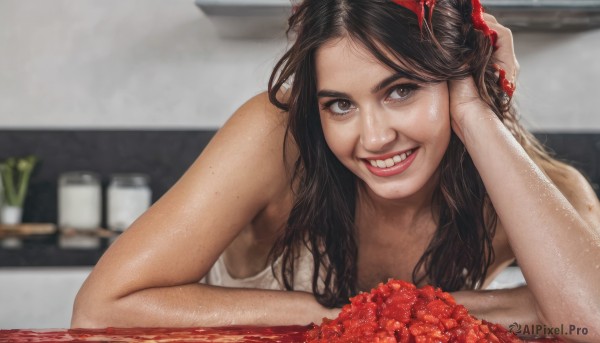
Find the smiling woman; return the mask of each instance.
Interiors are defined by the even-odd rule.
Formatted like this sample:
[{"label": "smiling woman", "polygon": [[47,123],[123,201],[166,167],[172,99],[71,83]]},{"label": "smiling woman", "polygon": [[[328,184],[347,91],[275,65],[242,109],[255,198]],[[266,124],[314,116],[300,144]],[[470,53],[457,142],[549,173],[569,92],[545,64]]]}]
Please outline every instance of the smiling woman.
[{"label": "smiling woman", "polygon": [[[297,172],[301,190],[313,188],[314,192],[300,191],[298,197],[297,218],[287,222],[293,229],[287,231],[276,255],[287,255],[308,239],[310,246],[339,246],[335,249],[311,250],[316,260],[327,259],[330,263],[323,267],[336,276],[338,293],[326,287],[323,293],[317,295],[323,303],[331,305],[342,302],[358,289],[364,290],[389,277],[398,277],[420,283],[433,283],[449,291],[486,286],[514,257],[482,181],[460,138],[452,133],[448,81],[472,76],[477,79],[485,114],[490,110],[505,123],[534,159],[550,161],[548,166],[561,168],[517,122],[509,101],[495,74],[499,62],[514,78],[518,65],[513,57],[510,33],[489,16],[490,25],[502,34],[498,37],[482,22],[469,2],[438,2],[427,21],[411,12],[416,9],[385,2],[331,2],[329,9],[336,15],[320,16],[316,13],[326,9],[316,6],[301,6],[291,20],[292,28],[301,33],[288,54],[280,62],[278,79],[272,79],[271,100],[290,114],[289,130],[300,149]],[[294,82],[287,104],[277,104],[278,87],[293,75]],[[495,57],[491,59],[494,46],[502,46]],[[309,225],[300,218],[317,218]],[[382,242],[394,242],[385,251]],[[318,99],[316,104],[298,99]],[[371,258],[385,252],[389,257]],[[356,21],[360,12],[369,14]],[[318,271],[314,269],[313,280],[317,280]],[[502,56],[507,63],[495,60]],[[321,204],[317,210],[312,204]]]},{"label": "smiling woman", "polygon": [[[364,182],[371,194],[390,199],[406,198],[412,195],[418,196],[421,189],[427,184],[434,184],[439,176],[435,173],[448,147],[451,135],[447,82],[417,84],[414,79],[409,79],[393,72],[378,61],[368,57],[370,51],[359,45],[355,45],[348,37],[322,47],[316,55],[317,95],[321,104],[320,119],[325,139],[332,152],[345,167]],[[332,91],[332,89],[343,89],[343,91]],[[414,166],[409,169],[414,160]]]},{"label": "smiling woman", "polygon": [[[575,325],[588,328],[592,338],[600,334],[596,317],[600,295],[594,287],[600,280],[593,266],[600,258],[598,235],[600,205],[590,186],[576,170],[551,158],[534,138],[519,123],[508,93],[519,68],[513,53],[511,33],[490,16],[481,17],[497,35],[497,39],[475,19],[478,1],[461,0],[415,1],[427,10],[423,21],[414,9],[388,0],[304,0],[290,19],[290,28],[297,37],[274,69],[267,93],[250,100],[232,116],[177,184],[141,217],[108,250],[82,288],[76,300],[72,325],[76,327],[128,326],[216,326],[232,324],[272,325],[305,324],[336,315],[349,298],[391,278],[442,287],[479,316],[506,325],[513,322]],[[515,258],[523,270],[528,287],[481,293]],[[544,236],[546,246],[529,244]]]}]

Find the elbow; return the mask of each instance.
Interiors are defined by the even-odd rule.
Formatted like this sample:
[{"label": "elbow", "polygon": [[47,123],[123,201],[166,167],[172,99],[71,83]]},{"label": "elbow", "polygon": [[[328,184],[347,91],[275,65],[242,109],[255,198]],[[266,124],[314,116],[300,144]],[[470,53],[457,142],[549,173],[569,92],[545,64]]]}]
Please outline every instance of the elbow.
[{"label": "elbow", "polygon": [[104,328],[115,325],[109,321],[110,317],[103,314],[109,312],[110,314],[110,309],[107,302],[104,303],[97,297],[88,296],[83,290],[80,290],[76,297],[73,307],[70,326],[72,330],[76,328],[95,329]]},{"label": "elbow", "polygon": [[103,328],[107,325],[103,325],[99,319],[92,316],[90,316],[81,310],[74,309],[71,319],[70,328],[73,329],[92,329]]}]

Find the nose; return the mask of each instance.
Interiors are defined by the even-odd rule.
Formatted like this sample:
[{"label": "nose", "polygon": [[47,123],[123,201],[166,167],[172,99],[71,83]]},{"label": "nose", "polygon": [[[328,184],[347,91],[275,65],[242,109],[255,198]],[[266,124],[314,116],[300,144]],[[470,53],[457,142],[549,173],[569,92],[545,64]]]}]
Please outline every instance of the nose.
[{"label": "nose", "polygon": [[380,152],[385,150],[397,139],[397,132],[388,122],[384,116],[379,116],[371,110],[370,113],[361,113],[361,133],[360,142],[365,149],[372,152]]}]

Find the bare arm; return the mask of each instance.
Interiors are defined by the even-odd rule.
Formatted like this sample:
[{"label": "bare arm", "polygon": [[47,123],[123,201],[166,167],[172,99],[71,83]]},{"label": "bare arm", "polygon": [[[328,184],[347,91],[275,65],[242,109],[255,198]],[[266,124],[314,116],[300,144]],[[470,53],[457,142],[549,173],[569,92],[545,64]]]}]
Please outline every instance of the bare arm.
[{"label": "bare arm", "polygon": [[571,176],[573,189],[579,199],[576,206],[580,207],[580,213],[531,159],[508,130],[493,113],[479,98],[472,78],[450,83],[451,99],[452,126],[464,143],[480,174],[500,219],[504,226],[511,246],[526,278],[536,304],[536,313],[543,323],[554,326],[573,324],[590,330],[586,340],[600,339],[600,323],[597,318],[600,311],[600,290],[596,285],[600,284],[600,273],[596,267],[600,262],[600,205],[590,186],[581,177]]},{"label": "bare arm", "polygon": [[[509,242],[523,268],[530,286],[494,291],[461,291],[453,294],[459,303],[463,303],[474,315],[507,326],[515,322],[522,325],[541,323],[553,325],[582,323],[587,326],[591,321],[590,335],[569,337],[567,339],[598,340],[600,333],[596,320],[600,314],[598,293],[589,287],[598,281],[598,232],[600,228],[600,204],[589,184],[574,168],[568,167],[563,175],[554,174],[550,181],[501,125],[486,108],[470,105],[481,104],[475,96],[469,99],[470,85],[463,83],[455,85],[453,95],[465,112],[454,117],[453,127],[466,146],[472,156],[496,207],[500,216],[500,223],[508,227]],[[510,80],[514,81],[518,73],[519,65],[514,54],[512,33],[492,16],[485,14],[485,19],[489,26],[498,33],[498,49],[494,54],[501,67],[506,70]],[[577,260],[575,270],[570,267],[571,259]],[[586,301],[588,296],[597,301]]]},{"label": "bare arm", "polygon": [[[600,274],[596,268],[600,254],[600,204],[589,184],[575,169],[569,167],[563,175],[554,175],[552,180],[533,162],[508,131],[475,95],[472,79],[451,84],[451,107],[453,128],[467,148],[486,186],[512,249],[528,281],[528,286],[512,289],[493,291],[466,291],[453,294],[476,316],[506,325],[543,323],[557,328],[560,324],[586,326],[591,333],[586,336],[567,338],[574,340],[600,339],[600,330],[597,319],[600,312],[600,293],[591,286],[596,283]],[[514,82],[520,66],[515,58],[511,32],[487,14],[485,19],[491,28],[498,32],[499,42],[495,57]],[[587,296],[596,301],[588,301]]]},{"label": "bare arm", "polygon": [[199,157],[177,183],[127,230],[106,252],[82,287],[76,299],[72,321],[72,327],[148,327],[213,326],[235,324],[306,324],[312,321],[318,321],[328,312],[308,293],[239,289],[228,289],[198,284],[224,250],[242,229],[248,225],[289,183],[282,158],[283,134],[283,115],[271,105],[264,94],[254,98],[237,111],[217,134]]},{"label": "bare arm", "polygon": [[[547,326],[545,331],[543,320],[538,317],[538,306],[528,286],[513,288],[514,289],[462,291],[452,293],[457,302],[467,307],[470,313],[479,318],[503,325],[508,328],[529,325],[529,333],[533,335],[543,335],[558,327]],[[590,213],[588,201],[594,202],[594,196],[586,180],[573,167],[567,167],[563,174],[549,173],[552,181],[583,218],[587,221],[593,222],[593,218],[588,218]],[[496,258],[505,261],[512,261],[514,255],[507,242],[501,242],[496,253]],[[497,233],[502,232],[502,241],[506,238],[504,226],[498,221]],[[569,324],[562,327],[566,332],[571,331]],[[582,335],[587,339],[587,335]]]},{"label": "bare arm", "polygon": [[527,286],[523,286],[518,288],[497,290],[469,291],[460,291],[452,294],[456,301],[467,308],[471,314],[478,318],[487,320],[487,321],[500,324],[507,328],[513,323],[524,325],[538,324],[542,322],[537,317],[535,301]]}]

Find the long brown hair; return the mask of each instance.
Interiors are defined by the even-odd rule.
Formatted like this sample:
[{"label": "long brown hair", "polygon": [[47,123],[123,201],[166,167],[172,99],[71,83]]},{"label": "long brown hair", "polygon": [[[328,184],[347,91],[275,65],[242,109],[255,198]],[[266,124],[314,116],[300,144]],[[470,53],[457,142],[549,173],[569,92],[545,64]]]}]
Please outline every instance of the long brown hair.
[{"label": "long brown hair", "polygon": [[[426,19],[421,30],[415,14],[389,0],[304,0],[290,17],[288,33],[296,36],[293,44],[276,65],[269,81],[269,95],[271,102],[289,115],[286,142],[290,133],[298,148],[299,156],[293,167],[294,203],[284,232],[271,251],[273,257],[282,255],[282,274],[285,287],[293,290],[294,262],[304,245],[311,251],[314,263],[312,286],[315,297],[322,304],[330,307],[342,305],[357,292],[357,250],[355,215],[358,184],[357,177],[339,162],[326,143],[321,126],[316,93],[315,52],[333,38],[347,37],[367,48],[376,58],[394,71],[405,73],[415,80],[434,83],[473,76],[480,95],[535,160],[553,161],[536,139],[521,126],[510,101],[496,82],[492,47],[489,39],[481,32],[474,29],[470,17],[472,10],[470,0],[438,0],[431,18]],[[413,270],[413,282],[418,283],[424,280],[447,291],[480,288],[495,257],[492,245],[497,219],[480,176],[462,142],[453,132],[446,152],[440,164],[440,180],[433,199],[439,209],[439,225],[429,245]],[[288,100],[282,103],[276,96],[284,84],[292,80]],[[424,275],[416,274],[422,267]]]}]

